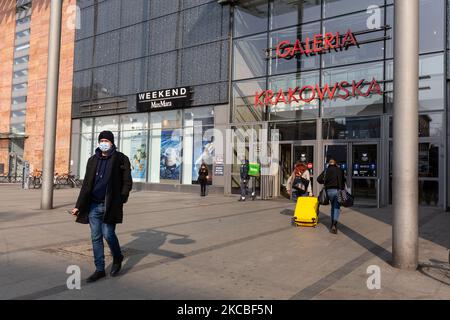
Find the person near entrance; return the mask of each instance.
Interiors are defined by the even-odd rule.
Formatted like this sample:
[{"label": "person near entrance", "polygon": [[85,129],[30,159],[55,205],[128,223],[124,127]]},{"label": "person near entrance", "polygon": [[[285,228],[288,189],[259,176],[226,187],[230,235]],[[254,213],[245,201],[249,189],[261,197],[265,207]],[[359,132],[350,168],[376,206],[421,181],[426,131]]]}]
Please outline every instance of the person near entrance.
[{"label": "person near entrance", "polygon": [[201,189],[201,195],[202,197],[206,196],[206,188],[209,176],[209,172],[206,164],[203,162],[200,167],[199,171],[198,172],[198,182],[200,183]]},{"label": "person near entrance", "polygon": [[318,183],[323,184],[329,199],[331,206],[331,210],[330,214],[331,218],[331,225],[330,232],[337,235],[337,226],[340,214],[340,205],[338,199],[338,190],[345,190],[345,178],[344,173],[338,165],[335,159],[331,157],[328,162],[328,167],[319,175],[317,179]]},{"label": "person near entrance", "polygon": [[240,171],[240,189],[241,195],[238,201],[245,201],[246,199],[248,183],[250,178],[249,173],[249,161],[245,159],[244,158],[241,162]]},{"label": "person near entrance", "polygon": [[96,270],[87,280],[87,282],[94,282],[106,276],[103,237],[107,241],[113,257],[113,262],[110,275],[114,277],[119,273],[124,257],[122,254],[118,239],[115,232],[116,224],[122,223],[123,217],[123,204],[127,202],[132,186],[131,168],[129,158],[122,153],[117,151],[114,142],[114,134],[110,131],[104,131],[99,134],[98,141],[99,145],[94,155],[87,161],[86,172],[76,205],[72,210],[72,214],[77,216],[76,222],[90,225],[94,259]]},{"label": "person near entrance", "polygon": [[297,201],[298,197],[307,196],[312,196],[312,190],[309,170],[306,164],[302,162],[297,162],[293,171],[288,180],[286,185],[287,191],[293,201]]}]

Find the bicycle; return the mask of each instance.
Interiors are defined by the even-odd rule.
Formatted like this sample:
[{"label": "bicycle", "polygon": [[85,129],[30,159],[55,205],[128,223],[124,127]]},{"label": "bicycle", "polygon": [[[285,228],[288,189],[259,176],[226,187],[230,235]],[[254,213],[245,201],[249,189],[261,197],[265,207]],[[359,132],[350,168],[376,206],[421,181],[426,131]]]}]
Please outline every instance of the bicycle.
[{"label": "bicycle", "polygon": [[80,188],[82,186],[82,182],[74,175],[72,175],[69,173],[68,177],[68,181],[71,183],[73,188]]},{"label": "bicycle", "polygon": [[34,170],[32,174],[29,177],[28,185],[30,189],[32,187],[35,189],[40,189],[42,186],[42,171],[38,170]]},{"label": "bicycle", "polygon": [[77,187],[81,187],[82,184],[80,180],[74,175],[70,174],[70,172],[64,174],[58,175],[58,173],[55,174],[54,183],[56,189],[58,189],[62,186],[70,186],[73,188]]}]

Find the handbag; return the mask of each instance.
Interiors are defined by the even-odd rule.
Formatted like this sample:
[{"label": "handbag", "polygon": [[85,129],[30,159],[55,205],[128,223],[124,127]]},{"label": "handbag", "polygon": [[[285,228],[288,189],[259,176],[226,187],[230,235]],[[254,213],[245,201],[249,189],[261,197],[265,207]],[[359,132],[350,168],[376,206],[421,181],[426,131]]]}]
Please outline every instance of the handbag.
[{"label": "handbag", "polygon": [[320,205],[325,205],[323,206],[329,205],[330,201],[327,193],[325,187],[323,187],[318,196],[318,201]]},{"label": "handbag", "polygon": [[[326,190],[325,185],[320,192],[318,196],[318,201],[320,205],[325,205],[323,206],[329,205],[330,201],[327,193]],[[323,183],[325,182],[326,174],[326,170],[319,176],[323,182]]]},{"label": "handbag", "polygon": [[353,206],[354,202],[354,197],[345,189],[341,189],[343,190],[338,190],[338,191],[337,195],[339,204],[343,206],[344,207],[349,207]]},{"label": "handbag", "polygon": [[305,179],[302,177],[296,177],[293,184],[293,188],[294,188],[302,194],[306,193],[310,182],[309,180]]}]

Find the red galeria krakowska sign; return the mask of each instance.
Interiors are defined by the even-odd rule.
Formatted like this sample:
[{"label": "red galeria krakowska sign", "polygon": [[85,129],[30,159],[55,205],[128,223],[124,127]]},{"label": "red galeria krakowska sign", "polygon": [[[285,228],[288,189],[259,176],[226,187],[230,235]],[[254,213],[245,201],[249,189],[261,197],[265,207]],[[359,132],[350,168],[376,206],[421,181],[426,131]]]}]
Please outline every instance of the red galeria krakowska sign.
[{"label": "red galeria krakowska sign", "polygon": [[[360,96],[367,97],[372,94],[382,95],[381,87],[374,77],[369,83],[363,79],[359,81],[342,81],[331,84],[326,84],[322,87],[318,84],[292,88],[282,88],[275,92],[271,90],[259,91],[255,92],[255,98],[254,103],[255,107],[260,106],[274,106],[280,103],[286,104],[297,103],[309,103],[316,99],[320,101],[327,100],[340,99],[345,100],[349,98]],[[276,48],[276,57],[288,59],[295,57],[308,56],[325,53],[331,50],[345,50],[352,46],[359,46],[355,35],[350,29],[344,34],[326,32],[328,33],[315,35],[311,38],[306,36],[304,43],[299,39],[292,43],[288,40],[284,40],[279,43]]]},{"label": "red galeria krakowska sign", "polygon": [[280,103],[288,104],[301,102],[305,103],[309,103],[315,99],[322,100],[331,99],[329,100],[338,99],[346,100],[347,98],[360,96],[367,97],[372,94],[382,95],[381,87],[374,77],[369,84],[363,79],[357,82],[353,80],[351,84],[347,81],[336,82],[334,85],[326,84],[322,87],[318,84],[292,88],[284,89],[280,89],[276,92],[269,90],[255,92],[255,98],[254,103],[255,107],[269,105],[276,105]]}]

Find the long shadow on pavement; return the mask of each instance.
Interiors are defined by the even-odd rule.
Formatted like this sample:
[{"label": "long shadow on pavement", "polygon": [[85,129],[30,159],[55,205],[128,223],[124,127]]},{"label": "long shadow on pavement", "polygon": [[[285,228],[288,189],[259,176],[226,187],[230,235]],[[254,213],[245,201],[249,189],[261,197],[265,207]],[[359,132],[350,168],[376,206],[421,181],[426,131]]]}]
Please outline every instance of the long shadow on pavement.
[{"label": "long shadow on pavement", "polygon": [[175,239],[169,240],[170,243],[180,245],[185,245],[194,243],[196,241],[191,239],[186,235],[176,234],[177,233],[164,232],[150,229],[145,231],[139,232],[132,234],[135,239],[125,245],[125,247],[139,250],[143,252],[127,257],[121,275],[124,275],[130,271],[146,257],[151,254],[173,259],[180,259],[185,258],[185,255],[177,252],[165,250],[159,248],[166,242],[169,237],[175,237]]}]

